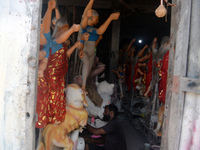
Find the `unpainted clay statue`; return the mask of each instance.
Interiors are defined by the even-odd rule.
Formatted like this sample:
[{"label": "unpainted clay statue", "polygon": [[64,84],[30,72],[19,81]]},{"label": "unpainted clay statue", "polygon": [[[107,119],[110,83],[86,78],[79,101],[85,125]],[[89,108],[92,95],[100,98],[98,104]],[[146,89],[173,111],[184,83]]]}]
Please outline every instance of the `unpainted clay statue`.
[{"label": "unpainted clay statue", "polygon": [[136,40],[136,38],[132,39],[128,46],[128,48],[126,50],[125,63],[127,67],[125,76],[126,80],[126,86],[128,87],[128,91],[130,90],[131,86],[131,77],[132,67],[132,63],[131,63],[134,58],[135,47],[132,47],[132,45]]},{"label": "unpainted clay statue", "polygon": [[112,20],[116,20],[118,19],[120,14],[119,12],[115,13],[112,13],[106,21],[98,28],[94,28],[94,27],[99,21],[99,14],[94,10],[92,10],[92,8],[94,0],[90,0],[90,1],[86,7],[83,14],[81,23],[82,33],[88,33],[90,34],[89,39],[88,41],[80,41],[85,44],[84,45],[83,51],[80,51],[80,53],[84,53],[83,57],[81,59],[83,63],[82,73],[83,81],[82,88],[87,94],[86,87],[86,83],[87,79],[92,67],[95,55],[95,51],[96,41],[97,41],[99,36],[97,35],[101,35],[105,32]]},{"label": "unpainted clay statue", "polygon": [[157,51],[156,46],[157,38],[155,38],[153,39],[152,48],[152,54],[151,52],[150,57],[147,67],[148,65],[148,71],[146,76],[146,80],[145,87],[146,85],[146,90],[144,94],[144,97],[148,98],[148,96],[151,96],[151,92],[150,92],[152,87],[150,85],[152,78],[153,64],[152,60],[153,61],[152,55],[155,55]]},{"label": "unpainted clay statue", "polygon": [[[157,39],[158,38],[154,38],[153,45],[152,44],[152,49],[153,59],[152,57],[153,64],[157,64],[151,67],[153,68],[148,70],[151,74],[153,73],[153,75],[151,75],[149,76],[153,76],[153,77],[149,86],[148,86],[146,91],[144,95],[146,97],[148,97],[149,92],[150,92],[155,84],[159,81],[159,84],[163,83],[163,85],[162,86],[158,86],[160,87],[159,94],[159,95],[163,94],[161,95],[165,94],[166,89],[167,74],[168,64],[168,60],[170,44],[169,38],[168,36],[164,36],[162,39],[159,50],[156,50],[155,47]],[[163,103],[165,100],[165,98],[163,98],[164,96],[159,97],[159,98]],[[163,88],[165,88],[165,90],[162,92],[161,92]],[[150,70],[154,69],[153,70],[153,71]]]},{"label": "unpainted clay statue", "polygon": [[47,40],[44,35],[43,33],[44,27],[43,23],[42,25],[41,23],[40,30],[40,45],[46,45],[47,41]]},{"label": "unpainted clay statue", "polygon": [[[133,82],[134,90],[136,90],[136,88],[137,84],[135,83],[139,83],[138,82],[141,77],[143,78],[146,77],[146,65],[147,67],[146,61],[150,58],[150,54],[148,52],[147,54],[143,56],[143,54],[146,48],[147,50],[148,46],[149,45],[145,45],[142,50],[140,50],[136,57],[137,57],[136,60],[137,58],[137,62],[134,69],[135,73],[133,78]],[[144,89],[145,88],[142,88],[142,92]],[[143,79],[142,80],[143,82]]]},{"label": "unpainted clay statue", "polygon": [[72,141],[68,136],[69,133],[75,130],[85,126],[87,124],[88,114],[84,106],[87,106],[87,102],[85,99],[85,95],[82,90],[78,85],[74,84],[71,84],[67,86],[66,91],[66,98],[67,102],[66,105],[66,109],[65,120],[61,123],[57,125],[53,124],[48,124],[43,131],[41,140],[38,145],[37,150],[50,150],[55,146],[64,148],[64,150],[75,150],[77,149],[73,147],[75,143],[77,144],[78,139],[78,135],[75,139],[75,141]]},{"label": "unpainted clay statue", "polygon": [[167,84],[167,78],[168,64],[169,54],[170,44],[170,40],[168,36],[164,36],[162,39],[159,50],[155,50],[155,47],[157,39],[155,37],[154,39],[152,47],[152,53],[153,57],[152,60],[155,65],[151,67],[153,71],[149,70],[151,74],[152,78],[151,77],[151,82],[152,83],[148,82],[150,84],[147,89],[147,90],[144,95],[146,97],[148,97],[150,92],[156,83],[158,83],[158,87],[159,93],[158,97],[160,101],[161,105],[159,109],[158,118],[159,121],[158,121],[156,129],[154,131],[157,136],[161,136],[162,134],[160,130],[161,130],[161,128],[163,120],[164,108]]}]

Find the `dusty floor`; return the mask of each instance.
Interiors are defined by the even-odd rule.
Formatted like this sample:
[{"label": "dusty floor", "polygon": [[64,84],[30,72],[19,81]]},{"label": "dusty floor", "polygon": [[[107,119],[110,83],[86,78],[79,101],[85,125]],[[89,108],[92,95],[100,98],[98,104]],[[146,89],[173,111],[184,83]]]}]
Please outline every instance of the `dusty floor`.
[{"label": "dusty floor", "polygon": [[120,113],[118,116],[119,121],[121,122],[125,133],[127,145],[127,150],[144,150],[144,143],[148,142],[147,141],[147,139],[144,135],[143,136],[141,132],[135,129],[131,121],[130,122],[126,114],[124,113]]}]

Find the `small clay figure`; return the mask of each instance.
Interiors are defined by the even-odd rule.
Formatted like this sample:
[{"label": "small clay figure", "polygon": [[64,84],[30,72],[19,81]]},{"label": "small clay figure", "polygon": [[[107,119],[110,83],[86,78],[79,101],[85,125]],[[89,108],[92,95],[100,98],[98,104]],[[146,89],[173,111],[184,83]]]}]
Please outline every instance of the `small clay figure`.
[{"label": "small clay figure", "polygon": [[118,81],[120,89],[121,97],[119,98],[123,98],[124,96],[122,86],[122,84],[125,80],[125,74],[126,68],[124,63],[122,68],[122,65],[119,66],[117,70],[112,69],[113,72],[117,74],[118,78]]}]

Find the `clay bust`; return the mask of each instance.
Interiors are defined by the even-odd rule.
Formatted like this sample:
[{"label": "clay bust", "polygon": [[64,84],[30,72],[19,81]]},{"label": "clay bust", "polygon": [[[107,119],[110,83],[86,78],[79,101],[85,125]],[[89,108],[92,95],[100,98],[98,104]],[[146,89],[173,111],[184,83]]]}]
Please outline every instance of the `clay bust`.
[{"label": "clay bust", "polygon": [[90,34],[89,40],[84,42],[83,41],[81,42],[85,44],[84,45],[83,51],[80,51],[80,53],[84,53],[83,58],[81,59],[83,63],[82,74],[83,80],[82,89],[87,93],[85,89],[86,89],[86,83],[87,79],[92,67],[95,55],[95,50],[96,42],[98,39],[98,35],[102,35],[105,32],[112,20],[117,20],[119,17],[120,13],[112,13],[106,21],[98,28],[94,28],[94,27],[99,21],[99,17],[98,13],[94,10],[92,10],[92,8],[94,0],[90,0],[90,1],[86,7],[83,14],[81,24],[81,28],[83,29],[82,33],[86,33],[86,32]]}]

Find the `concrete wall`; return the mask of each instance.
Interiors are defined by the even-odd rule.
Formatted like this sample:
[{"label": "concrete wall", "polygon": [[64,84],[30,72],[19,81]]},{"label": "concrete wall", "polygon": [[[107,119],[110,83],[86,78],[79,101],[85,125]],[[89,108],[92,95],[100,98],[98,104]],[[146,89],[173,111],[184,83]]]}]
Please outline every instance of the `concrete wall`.
[{"label": "concrete wall", "polygon": [[34,142],[35,127],[34,129],[35,115],[36,88],[37,80],[37,69],[39,41],[38,34],[39,36],[39,24],[41,8],[41,1],[37,0],[8,0],[4,1],[1,1],[0,10],[0,79],[0,124],[0,150],[29,150],[34,149],[35,141]]}]

